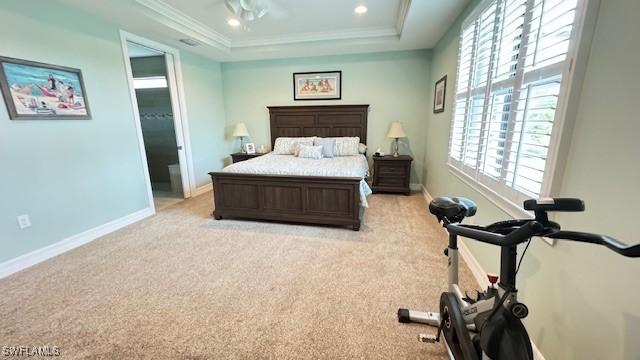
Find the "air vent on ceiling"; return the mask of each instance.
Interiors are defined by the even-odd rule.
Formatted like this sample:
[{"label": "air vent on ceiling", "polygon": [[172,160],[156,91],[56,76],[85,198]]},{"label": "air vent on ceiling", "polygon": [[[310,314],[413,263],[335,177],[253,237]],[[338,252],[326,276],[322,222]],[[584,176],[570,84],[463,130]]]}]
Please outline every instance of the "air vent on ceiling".
[{"label": "air vent on ceiling", "polygon": [[196,41],[192,39],[188,38],[183,38],[185,39],[179,39],[180,42],[189,46],[196,46],[200,44]]}]

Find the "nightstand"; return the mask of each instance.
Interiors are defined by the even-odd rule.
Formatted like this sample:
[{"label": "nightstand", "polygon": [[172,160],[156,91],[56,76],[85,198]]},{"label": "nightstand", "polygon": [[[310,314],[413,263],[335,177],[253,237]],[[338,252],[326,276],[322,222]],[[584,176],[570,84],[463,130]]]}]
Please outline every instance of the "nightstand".
[{"label": "nightstand", "polygon": [[385,156],[373,156],[374,165],[372,190],[374,193],[379,192],[387,192],[402,193],[406,195],[410,195],[410,173],[412,157],[408,155],[401,155],[397,157],[387,155]]},{"label": "nightstand", "polygon": [[235,163],[243,161],[264,155],[265,154],[259,153],[250,154],[244,153],[242,153],[238,152],[240,153],[235,153],[231,154],[232,162]]}]

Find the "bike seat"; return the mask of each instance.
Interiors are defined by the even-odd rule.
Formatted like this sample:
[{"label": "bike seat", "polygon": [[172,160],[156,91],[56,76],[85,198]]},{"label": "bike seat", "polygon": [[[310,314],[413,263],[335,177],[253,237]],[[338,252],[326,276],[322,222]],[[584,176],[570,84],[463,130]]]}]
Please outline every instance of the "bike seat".
[{"label": "bike seat", "polygon": [[540,199],[532,199],[524,201],[524,209],[526,210],[538,212],[554,211],[569,212],[580,212],[585,210],[585,205],[582,200],[575,198],[542,198]]},{"label": "bike seat", "polygon": [[429,211],[441,221],[443,218],[447,218],[451,222],[461,222],[464,218],[474,216],[477,210],[477,205],[471,200],[461,197],[439,197],[432,200],[429,205]]}]

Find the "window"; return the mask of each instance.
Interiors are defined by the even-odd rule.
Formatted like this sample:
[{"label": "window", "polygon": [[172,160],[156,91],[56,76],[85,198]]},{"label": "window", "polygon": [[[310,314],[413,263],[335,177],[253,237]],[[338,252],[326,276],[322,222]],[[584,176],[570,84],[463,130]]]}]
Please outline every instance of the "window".
[{"label": "window", "polygon": [[449,164],[453,169],[517,205],[525,199],[549,195],[556,149],[561,130],[563,100],[565,96],[579,26],[576,20],[585,0],[487,0],[481,4],[462,25],[451,135],[449,146]]}]

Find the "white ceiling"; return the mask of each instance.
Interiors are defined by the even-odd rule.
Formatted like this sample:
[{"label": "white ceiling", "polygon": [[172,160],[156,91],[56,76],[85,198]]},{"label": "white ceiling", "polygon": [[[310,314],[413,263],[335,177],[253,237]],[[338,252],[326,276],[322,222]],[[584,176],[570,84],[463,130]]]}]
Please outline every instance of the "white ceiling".
[{"label": "white ceiling", "polygon": [[[113,0],[107,1],[59,0],[116,23],[125,30],[175,47],[192,51],[219,61],[234,61],[388,51],[432,48],[456,19],[469,0],[262,0],[270,3],[270,11],[262,18],[235,28],[230,27],[226,21],[234,15],[225,7],[224,0]],[[178,41],[185,38],[196,40],[200,44],[192,48]],[[369,11],[363,15],[356,14],[353,9],[358,5],[366,5]]]},{"label": "white ceiling", "polygon": [[354,12],[354,1],[322,1],[270,0],[266,3],[271,8],[265,17],[252,22],[246,23],[249,29],[231,27],[225,22],[233,15],[227,10],[224,0],[191,0],[188,7],[184,5],[184,0],[163,0],[166,4],[180,10],[200,23],[208,25],[215,31],[230,40],[232,47],[248,46],[258,43],[288,43],[293,37],[300,38],[304,37],[315,40],[324,40],[328,33],[340,34],[354,32],[395,31],[400,7],[406,1],[398,0],[367,0],[366,4],[370,10],[364,15],[359,15]]}]

